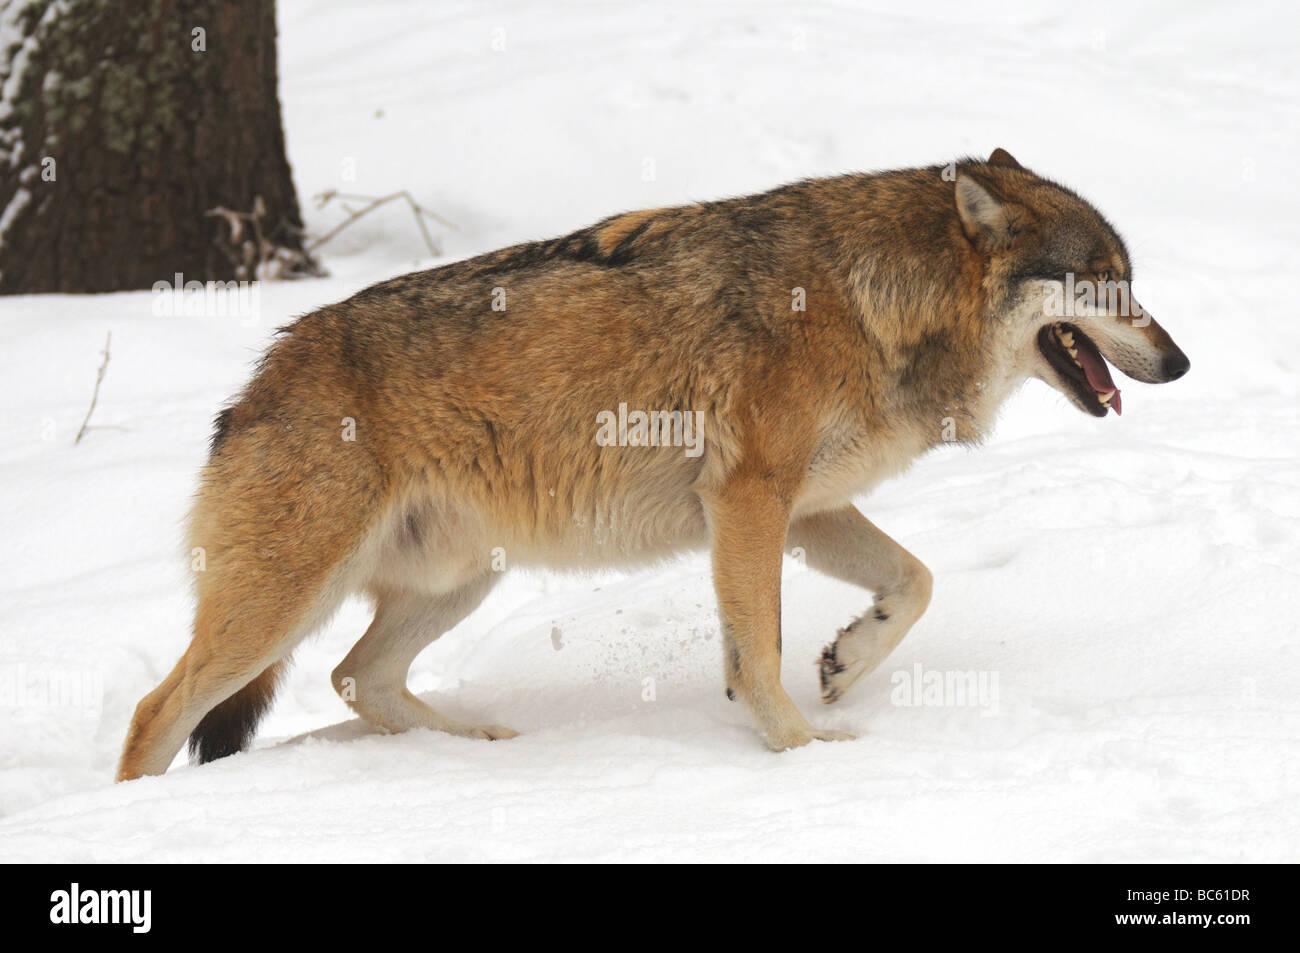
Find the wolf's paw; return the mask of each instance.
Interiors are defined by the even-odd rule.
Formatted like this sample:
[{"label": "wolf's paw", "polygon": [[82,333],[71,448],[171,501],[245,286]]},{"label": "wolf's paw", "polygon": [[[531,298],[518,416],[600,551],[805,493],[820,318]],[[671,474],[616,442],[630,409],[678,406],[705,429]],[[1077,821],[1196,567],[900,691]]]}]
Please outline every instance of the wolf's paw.
[{"label": "wolf's paw", "polygon": [[491,740],[502,740],[517,737],[519,733],[505,726],[493,724],[486,725],[466,725],[468,730],[464,732],[464,736]]},{"label": "wolf's paw", "polygon": [[812,734],[813,740],[824,741],[851,741],[857,739],[857,734],[850,732],[841,730],[829,729],[815,729]]},{"label": "wolf's paw", "polygon": [[867,615],[862,616],[838,631],[835,641],[825,647],[817,663],[823,704],[832,704],[839,700],[857,681],[877,668],[898,641],[899,633],[896,622],[890,623],[890,614],[878,605]]},{"label": "wolf's paw", "polygon": [[825,704],[833,704],[842,696],[842,690],[835,679],[845,671],[845,666],[838,660],[837,653],[838,642],[833,642],[825,647],[818,661],[818,667],[822,701]]},{"label": "wolf's paw", "polygon": [[768,739],[768,745],[775,751],[782,751],[804,746],[813,741],[840,741],[855,740],[857,736],[850,732],[832,729],[818,729],[810,728]]},{"label": "wolf's paw", "polygon": [[836,703],[860,677],[868,670],[856,651],[860,646],[852,639],[860,623],[856,622],[840,630],[835,641],[825,647],[817,663],[822,702],[827,705]]}]

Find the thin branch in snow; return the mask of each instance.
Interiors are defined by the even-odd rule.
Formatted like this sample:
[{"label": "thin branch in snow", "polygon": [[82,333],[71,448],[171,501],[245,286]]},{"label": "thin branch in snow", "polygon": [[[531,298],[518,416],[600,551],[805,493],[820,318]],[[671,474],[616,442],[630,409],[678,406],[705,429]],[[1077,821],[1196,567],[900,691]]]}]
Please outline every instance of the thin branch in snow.
[{"label": "thin branch in snow", "polygon": [[89,428],[89,422],[97,403],[101,385],[110,359],[111,329],[106,336],[105,347],[102,352],[104,359],[98,370],[91,403],[86,415],[74,441],[74,445],[79,444],[82,438]]},{"label": "thin branch in snow", "polygon": [[[456,225],[434,212],[425,208],[415,201],[408,191],[402,190],[383,197],[377,197],[343,193],[331,189],[314,196],[318,208],[322,208],[331,201],[338,200],[348,214],[346,219],[323,236],[308,246],[307,252],[311,253],[360,218],[377,208],[397,199],[404,199],[411,209],[414,217],[432,257],[438,257],[442,252],[430,234],[424,219],[431,219],[455,231],[460,231]],[[354,210],[347,203],[353,201],[366,203],[362,208]]]},{"label": "thin branch in snow", "polygon": [[[323,275],[324,271],[310,256],[309,251],[299,251],[277,243],[266,232],[262,224],[268,212],[264,201],[260,195],[255,197],[252,212],[242,212],[219,206],[205,211],[205,216],[220,218],[228,225],[229,239],[218,238],[216,245],[228,257],[235,269],[236,276],[242,280],[255,279],[271,280]],[[300,233],[299,229],[293,228],[282,222],[287,232]]]}]

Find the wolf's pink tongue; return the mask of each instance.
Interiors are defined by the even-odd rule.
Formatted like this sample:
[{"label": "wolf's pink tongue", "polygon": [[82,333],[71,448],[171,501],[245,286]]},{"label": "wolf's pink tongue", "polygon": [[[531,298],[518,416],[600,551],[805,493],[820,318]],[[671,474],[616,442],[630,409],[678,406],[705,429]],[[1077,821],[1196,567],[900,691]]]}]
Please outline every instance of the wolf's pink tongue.
[{"label": "wolf's pink tongue", "polygon": [[1117,414],[1122,414],[1121,396],[1119,390],[1115,385],[1104,360],[1087,347],[1079,347],[1077,357],[1084,370],[1090,385],[1099,393],[1114,392],[1109,404]]}]

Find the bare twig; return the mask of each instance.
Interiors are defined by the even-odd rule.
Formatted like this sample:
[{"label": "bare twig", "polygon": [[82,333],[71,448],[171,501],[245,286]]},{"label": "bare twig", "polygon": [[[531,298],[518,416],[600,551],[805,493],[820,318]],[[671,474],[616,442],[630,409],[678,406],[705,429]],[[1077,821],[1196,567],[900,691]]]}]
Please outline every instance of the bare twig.
[{"label": "bare twig", "polygon": [[252,212],[241,212],[220,206],[207,210],[204,216],[221,218],[227,225],[230,235],[228,240],[218,236],[216,246],[227,256],[235,270],[236,277],[242,279],[277,279],[299,277],[305,275],[319,276],[325,273],[308,253],[287,246],[276,240],[276,236],[295,238],[301,234],[301,229],[290,225],[281,219],[280,228],[270,235],[262,227],[268,212],[264,201],[259,194],[255,197]]},{"label": "bare twig", "polygon": [[107,334],[105,346],[102,352],[104,359],[98,370],[91,403],[86,415],[74,441],[74,445],[78,444],[89,428],[89,422],[97,403],[101,385],[105,375],[110,358],[111,330]]},{"label": "bare twig", "polygon": [[334,190],[328,190],[316,196],[320,207],[330,200],[335,199],[342,201],[354,201],[370,203],[380,203],[389,201],[396,198],[405,198],[412,208],[420,214],[424,215],[455,231],[460,231],[457,225],[416,202],[406,189],[381,198],[351,193],[341,193]]},{"label": "bare twig", "polygon": [[[404,199],[410,208],[432,257],[438,257],[442,251],[430,234],[424,220],[428,218],[455,231],[459,230],[456,225],[439,215],[425,208],[415,201],[408,191],[402,190],[386,196],[378,197],[341,193],[334,190],[328,190],[315,196],[318,208],[322,208],[331,201],[338,200],[349,214],[342,222],[307,247],[307,252],[311,253],[364,215],[394,200]],[[363,207],[353,210],[349,202],[366,202]]]}]

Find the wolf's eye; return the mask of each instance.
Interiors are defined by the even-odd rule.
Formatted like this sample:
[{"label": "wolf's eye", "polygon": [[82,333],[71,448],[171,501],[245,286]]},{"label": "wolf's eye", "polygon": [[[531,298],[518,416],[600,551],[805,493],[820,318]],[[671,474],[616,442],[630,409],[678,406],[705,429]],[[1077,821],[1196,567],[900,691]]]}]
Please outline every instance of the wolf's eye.
[{"label": "wolf's eye", "polygon": [[1098,272],[1097,278],[1099,282],[1106,283],[1111,281],[1112,274],[1110,269],[1103,269]]}]

